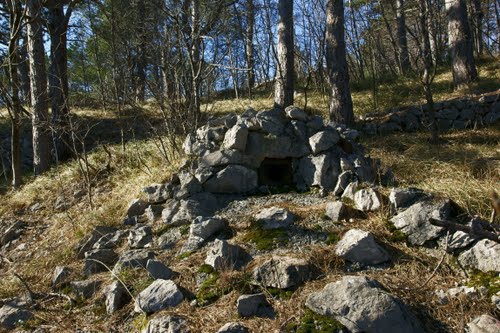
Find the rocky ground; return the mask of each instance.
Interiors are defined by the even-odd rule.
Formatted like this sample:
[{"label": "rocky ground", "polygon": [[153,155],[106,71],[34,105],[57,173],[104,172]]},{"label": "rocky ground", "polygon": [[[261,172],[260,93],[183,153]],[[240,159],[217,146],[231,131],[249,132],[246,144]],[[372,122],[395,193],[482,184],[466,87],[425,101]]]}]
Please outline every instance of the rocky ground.
[{"label": "rocky ground", "polygon": [[[497,239],[484,239],[484,232],[494,237],[498,228],[468,214],[452,200],[416,189],[381,185],[391,182],[386,169],[380,178],[380,166],[364,156],[357,146],[355,133],[348,129],[308,123],[316,121],[292,109],[285,120],[268,113],[233,120],[215,121],[196,138],[189,138],[184,148],[197,156],[166,181],[143,188],[143,196],[129,203],[120,223],[99,225],[82,235],[69,253],[60,254],[62,265],[54,261],[46,262],[47,281],[27,281],[18,274],[16,293],[0,301],[0,326],[5,330],[40,332],[80,331],[127,332],[442,332],[498,332],[500,327],[500,246]],[[48,255],[35,247],[50,227],[41,221],[34,226],[19,219],[4,220],[1,231],[1,270],[13,272],[16,262],[30,262]],[[287,186],[259,185],[256,167],[245,157],[274,158],[282,151],[271,143],[247,149],[247,137],[257,138],[268,130],[264,140],[280,140],[280,136],[304,137],[299,148],[290,146],[284,155],[294,157],[293,177],[298,193]],[[430,223],[431,218],[460,224],[474,230],[472,234],[448,230]],[[32,216],[42,208],[34,203],[19,213]],[[245,194],[235,190],[234,184],[243,184]],[[61,245],[52,237],[54,252]],[[286,131],[288,122],[293,124],[294,131]]]}]

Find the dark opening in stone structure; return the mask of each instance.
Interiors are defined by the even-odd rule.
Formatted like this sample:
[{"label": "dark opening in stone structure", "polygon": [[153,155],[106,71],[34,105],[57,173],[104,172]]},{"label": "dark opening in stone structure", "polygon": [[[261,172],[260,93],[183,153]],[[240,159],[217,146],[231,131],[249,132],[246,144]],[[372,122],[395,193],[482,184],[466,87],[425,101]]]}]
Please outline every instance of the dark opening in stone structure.
[{"label": "dark opening in stone structure", "polygon": [[292,158],[275,159],[277,158],[265,158],[261,164],[258,170],[258,174],[259,186],[263,185],[270,186],[280,186],[293,185],[293,179]]}]

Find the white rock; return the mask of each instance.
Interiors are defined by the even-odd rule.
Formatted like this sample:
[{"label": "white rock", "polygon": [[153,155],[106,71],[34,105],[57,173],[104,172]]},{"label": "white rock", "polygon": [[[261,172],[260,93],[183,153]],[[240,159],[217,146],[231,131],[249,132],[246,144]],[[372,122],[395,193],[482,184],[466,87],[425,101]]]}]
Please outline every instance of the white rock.
[{"label": "white rock", "polygon": [[175,307],[183,301],[183,294],[174,282],[170,280],[157,279],[148,287],[139,293],[140,294],[136,297],[135,308],[135,312],[139,312],[143,311],[146,313],[154,313],[170,307]]},{"label": "white rock", "polygon": [[493,271],[500,272],[500,244],[493,241],[487,239],[483,239],[477,243],[470,249],[466,251],[459,255],[458,260],[463,266],[470,268],[474,268],[480,270],[484,272]]},{"label": "white rock", "polygon": [[357,229],[350,229],[335,246],[335,253],[339,256],[349,261],[369,265],[375,265],[391,260],[385,249],[378,245],[371,233]]},{"label": "white rock", "polygon": [[381,200],[379,195],[374,189],[370,188],[367,188],[356,191],[354,195],[354,200],[356,208],[360,210],[365,212],[370,211],[375,211],[381,208],[382,205]]},{"label": "white rock", "polygon": [[421,324],[417,319],[398,298],[394,297],[384,290],[378,282],[361,276],[345,276],[339,281],[327,284],[321,291],[309,295],[306,302],[306,306],[315,312],[321,315],[333,316],[337,320],[345,326],[352,332],[363,332],[384,333],[388,332],[409,333],[423,333],[425,332]]}]

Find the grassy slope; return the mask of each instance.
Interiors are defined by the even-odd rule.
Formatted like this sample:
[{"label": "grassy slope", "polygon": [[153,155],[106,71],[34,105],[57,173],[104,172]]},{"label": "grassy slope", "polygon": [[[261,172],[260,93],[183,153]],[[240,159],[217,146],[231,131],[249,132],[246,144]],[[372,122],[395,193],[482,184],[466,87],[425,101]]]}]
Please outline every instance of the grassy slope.
[{"label": "grassy slope", "polygon": [[[72,249],[78,240],[96,225],[119,225],[128,201],[141,195],[139,190],[147,184],[164,181],[176,168],[177,163],[165,163],[152,139],[127,142],[125,153],[118,144],[109,146],[112,156],[112,169],[108,172],[98,172],[106,164],[106,155],[101,147],[90,154],[91,163],[95,169],[94,209],[90,208],[87,197],[76,199],[70,209],[63,213],[52,208],[58,196],[65,195],[70,201],[74,191],[80,189],[83,181],[76,162],[69,162],[36,179],[28,177],[27,184],[20,191],[1,194],[0,217],[7,219],[23,219],[30,226],[22,241],[28,245],[7,272],[0,261],[0,299],[16,295],[25,290],[12,273],[19,273],[36,291],[48,291],[53,268],[58,265],[68,265],[81,272],[81,262],[75,261]],[[370,153],[392,168],[402,185],[419,187],[451,197],[473,214],[489,217],[487,191],[500,185],[500,125],[491,128],[471,131],[457,132],[445,135],[446,144],[435,146],[427,145],[426,134],[400,134],[363,140]],[[403,243],[393,243],[385,222],[385,214],[370,215],[369,220],[356,222],[363,228],[369,228],[381,239],[390,243],[399,251],[407,253],[388,271],[369,273],[390,286],[416,285],[422,278],[422,272],[428,275],[438,261],[423,250],[410,249]],[[60,331],[70,330],[75,325],[105,331],[128,318],[130,307],[110,318],[102,313],[102,304],[96,301],[81,305],[70,314],[59,310],[65,307],[63,300],[49,302],[37,315],[34,324],[46,324]],[[274,304],[279,316],[277,321],[251,319],[246,321],[249,326],[256,328],[277,329],[288,320],[297,320],[303,310],[304,298],[308,291],[320,289],[327,281],[335,280],[338,276],[337,259],[327,249],[312,249],[311,256],[326,271],[322,280],[309,283],[286,301],[279,301]],[[184,304],[174,312],[192,315],[198,327],[214,327],[235,316],[233,308],[238,294],[234,291],[212,306],[196,310]],[[385,84],[380,87],[381,105],[388,107],[421,101],[417,86],[408,82]],[[451,266],[444,266],[425,290],[412,292],[394,288],[394,292],[415,306],[426,300],[426,296],[437,288],[445,288],[459,282],[460,276],[455,276]],[[431,314],[448,322],[457,332],[470,317],[488,309],[481,301],[472,309],[468,303],[459,311],[454,311],[456,301],[450,305],[433,309]],[[212,113],[239,111],[248,103],[257,109],[267,108],[273,103],[267,96],[251,101],[218,101],[206,108]],[[481,75],[485,78],[475,89],[486,90],[491,83],[500,81],[499,67],[496,62],[481,65]],[[180,282],[189,289],[195,289],[189,276],[202,261],[202,255],[194,255],[189,262],[178,263],[176,270],[185,274]],[[371,111],[369,90],[353,92],[354,102],[358,113]],[[450,73],[441,73],[436,80],[441,87],[436,93],[436,100],[450,97]],[[308,104],[320,112],[325,112],[326,98],[312,93]],[[126,277],[138,286],[148,282],[144,275]],[[28,209],[37,201],[43,207],[33,213]],[[321,217],[321,209],[312,208],[317,216]],[[92,110],[80,113],[96,115]],[[134,320],[135,325],[141,325],[140,320]]]}]

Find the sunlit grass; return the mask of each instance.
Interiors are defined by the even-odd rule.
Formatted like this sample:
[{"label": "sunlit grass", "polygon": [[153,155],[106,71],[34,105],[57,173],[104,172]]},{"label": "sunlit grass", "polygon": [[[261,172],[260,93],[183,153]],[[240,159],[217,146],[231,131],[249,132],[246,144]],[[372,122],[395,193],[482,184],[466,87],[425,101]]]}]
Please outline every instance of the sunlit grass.
[{"label": "sunlit grass", "polygon": [[[405,78],[401,77],[381,79],[375,82],[376,94],[372,88],[373,84],[368,78],[366,82],[352,84],[351,90],[355,114],[360,115],[372,112],[378,112],[397,107],[425,103],[425,99],[418,75],[414,74]],[[442,67],[438,70],[432,86],[434,97],[436,102],[458,97],[465,95],[485,93],[499,89],[500,85],[500,61],[493,59],[481,59],[477,64],[480,80],[471,84],[468,88],[456,91],[453,90],[452,75],[451,70],[447,67]],[[259,91],[258,96],[250,100],[246,98],[235,99],[231,98],[213,101],[203,105],[202,110],[209,113],[215,113],[242,112],[248,105],[256,110],[265,110],[273,107],[272,91]],[[307,111],[314,114],[321,114],[326,116],[328,112],[328,96],[323,94],[318,90],[309,90],[307,94]],[[299,87],[296,91],[294,104],[303,109],[306,104],[306,93]]]}]

